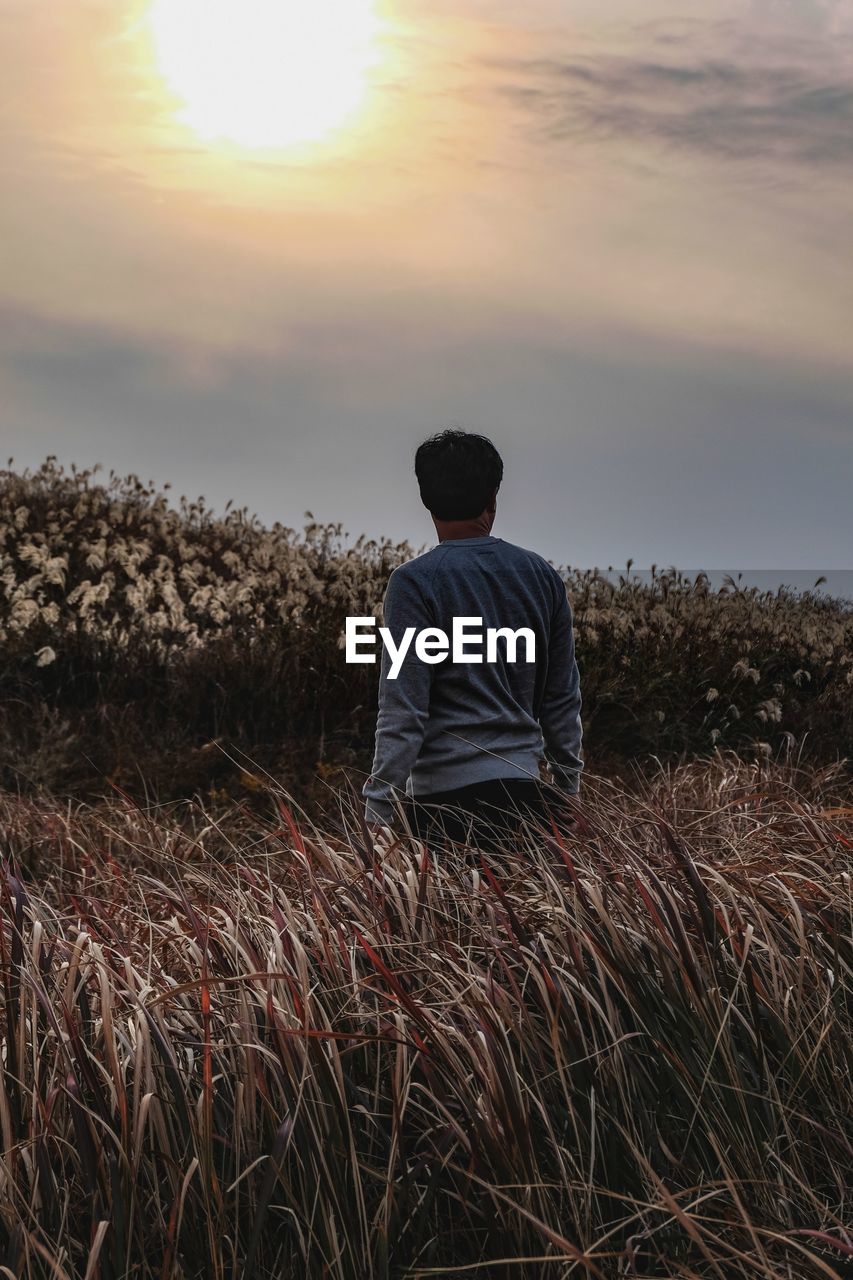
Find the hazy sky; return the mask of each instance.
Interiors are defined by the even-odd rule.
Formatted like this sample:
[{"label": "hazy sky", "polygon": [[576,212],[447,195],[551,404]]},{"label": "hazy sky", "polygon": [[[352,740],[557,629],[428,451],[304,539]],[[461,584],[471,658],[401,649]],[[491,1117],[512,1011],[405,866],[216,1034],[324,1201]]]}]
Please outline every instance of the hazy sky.
[{"label": "hazy sky", "polygon": [[[376,0],[381,24],[363,103],[337,132],[293,150],[263,150],[205,138],[182,121],[181,85],[164,80],[149,21],[151,0],[0,0],[0,449],[23,467],[47,456],[131,472],[298,526],[307,509],[350,530],[425,541],[431,534],[412,482],[412,451],[423,435],[455,423],[491,434],[507,465],[496,532],[568,563],[839,569],[853,564],[853,0],[515,0]],[[244,68],[213,94],[239,114]],[[324,39],[318,40],[315,82],[323,84]],[[257,40],[259,67],[269,66],[270,40]]]}]

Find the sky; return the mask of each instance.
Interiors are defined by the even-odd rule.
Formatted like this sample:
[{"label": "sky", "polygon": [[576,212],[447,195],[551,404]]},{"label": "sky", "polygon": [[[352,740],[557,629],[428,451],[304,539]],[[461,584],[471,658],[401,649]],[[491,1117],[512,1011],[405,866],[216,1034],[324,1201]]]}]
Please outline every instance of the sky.
[{"label": "sky", "polygon": [[[524,0],[376,0],[369,58],[355,106],[322,136],[284,145],[213,134],[268,100],[273,134],[279,115],[334,105],[346,78],[334,14],[295,60],[269,21],[270,0],[243,0],[240,36],[210,73],[207,104],[191,115],[190,82],[212,40],[197,0],[0,0],[0,167],[0,459],[35,467],[46,457],[142,475],[221,508],[229,498],[269,521],[339,520],[348,532],[428,543],[433,533],[414,486],[413,452],[422,438],[449,425],[485,432],[506,463],[495,532],[564,564],[803,571],[853,570],[853,0]],[[170,24],[184,23],[183,71],[168,64],[153,16],[157,4]]]}]

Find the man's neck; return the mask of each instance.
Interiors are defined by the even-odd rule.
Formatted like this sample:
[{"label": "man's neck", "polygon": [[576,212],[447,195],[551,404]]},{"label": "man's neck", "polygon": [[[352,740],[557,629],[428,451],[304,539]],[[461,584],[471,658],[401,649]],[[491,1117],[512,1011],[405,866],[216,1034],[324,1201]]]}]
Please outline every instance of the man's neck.
[{"label": "man's neck", "polygon": [[440,542],[454,540],[490,536],[495,515],[487,511],[471,519],[445,521],[433,517],[435,528]]}]

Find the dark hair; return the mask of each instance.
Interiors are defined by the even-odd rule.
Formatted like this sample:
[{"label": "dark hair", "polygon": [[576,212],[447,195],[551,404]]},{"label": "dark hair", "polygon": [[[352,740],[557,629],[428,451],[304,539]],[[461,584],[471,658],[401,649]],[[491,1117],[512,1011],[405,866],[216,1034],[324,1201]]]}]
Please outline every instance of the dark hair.
[{"label": "dark hair", "polygon": [[461,520],[479,516],[487,507],[503,476],[503,462],[495,446],[485,436],[456,429],[448,429],[429,438],[420,445],[415,454],[415,470],[423,503],[435,518],[443,520]]}]

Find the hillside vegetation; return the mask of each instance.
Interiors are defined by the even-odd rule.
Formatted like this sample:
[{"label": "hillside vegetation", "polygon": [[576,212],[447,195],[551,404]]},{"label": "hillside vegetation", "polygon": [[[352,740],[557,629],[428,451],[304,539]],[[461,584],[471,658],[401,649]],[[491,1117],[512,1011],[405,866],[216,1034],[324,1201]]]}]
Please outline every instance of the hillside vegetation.
[{"label": "hillside vegetation", "polygon": [[[240,786],[242,752],[302,794],[344,765],[356,776],[369,768],[376,701],[376,667],[345,665],[341,641],[346,614],[378,614],[389,572],[415,552],[406,544],[346,538],[340,526],[310,523],[299,532],[281,525],[265,528],[243,508],[216,517],[201,500],[177,502],[135,478],[64,469],[51,458],[36,472],[0,471],[0,784],[13,789],[49,788],[81,794],[103,791],[107,780],[137,792],[143,778],[164,797]],[[853,608],[820,595],[709,587],[707,580],[662,570],[646,586],[626,575],[616,584],[591,571],[565,570],[582,672],[587,753],[599,762],[708,755],[716,749],[825,761],[853,756]]]},{"label": "hillside vegetation", "polygon": [[345,536],[339,525],[265,528],[243,509],[216,516],[201,501],[176,503],[134,478],[64,470],[51,458],[36,473],[0,472],[0,1274],[24,1280],[423,1280],[430,1276],[492,1280],[847,1280],[853,1259],[850,1170],[853,1165],[853,695],[853,611],[823,596],[720,589],[664,571],[649,584],[566,570],[584,689],[587,768],[574,826],[526,825],[509,847],[488,856],[460,845],[431,851],[409,836],[374,844],[356,790],[371,757],[377,670],[343,663],[344,617],[378,612],[389,573],[413,548]]}]

